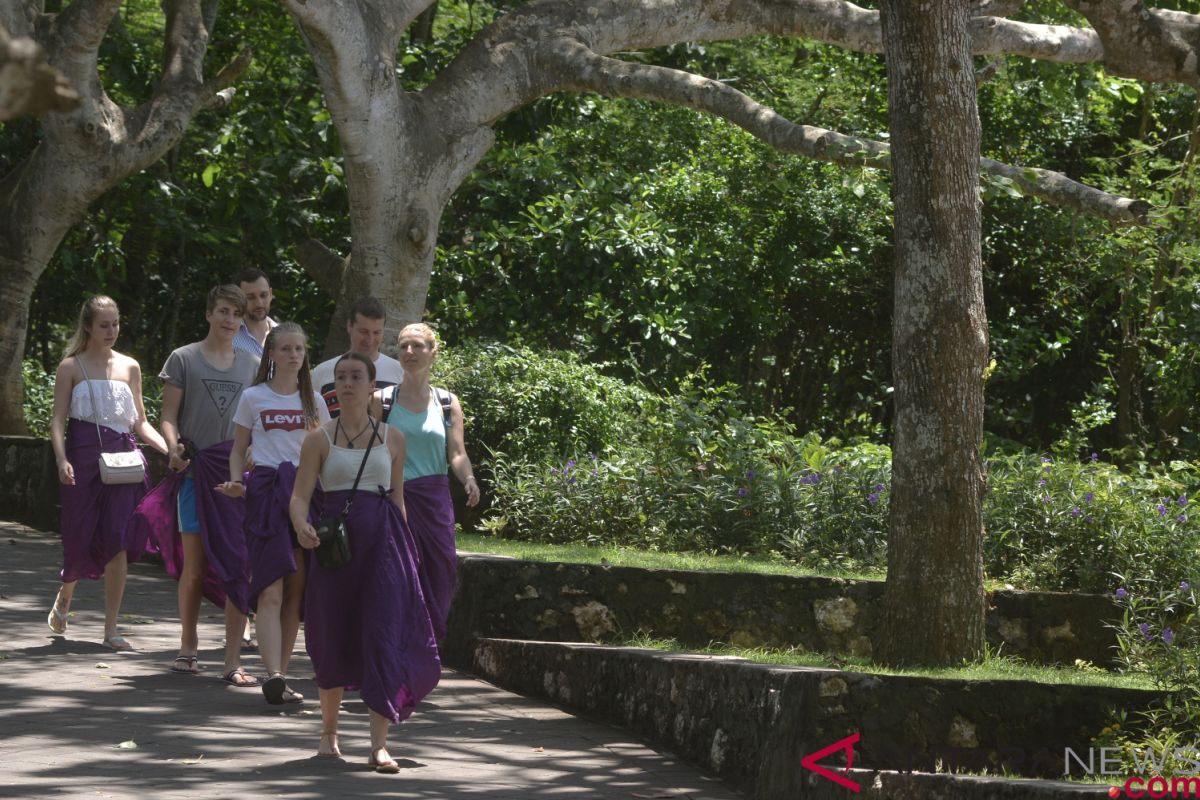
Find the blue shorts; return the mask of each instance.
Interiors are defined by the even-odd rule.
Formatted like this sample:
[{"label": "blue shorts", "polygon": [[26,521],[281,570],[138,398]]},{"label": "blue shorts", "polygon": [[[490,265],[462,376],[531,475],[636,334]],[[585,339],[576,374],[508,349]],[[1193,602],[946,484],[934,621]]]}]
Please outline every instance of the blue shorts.
[{"label": "blue shorts", "polygon": [[179,489],[177,500],[177,511],[180,533],[188,533],[197,534],[201,531],[196,508],[195,484],[193,476],[189,473],[184,476]]}]

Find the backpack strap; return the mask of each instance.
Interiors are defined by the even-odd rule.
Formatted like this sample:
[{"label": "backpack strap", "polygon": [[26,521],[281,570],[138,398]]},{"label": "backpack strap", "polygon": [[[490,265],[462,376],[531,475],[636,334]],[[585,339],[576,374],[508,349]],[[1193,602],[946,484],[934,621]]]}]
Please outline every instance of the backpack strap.
[{"label": "backpack strap", "polygon": [[381,424],[386,424],[388,420],[391,411],[395,403],[396,393],[398,385],[394,385],[384,390],[381,400],[382,406]]},{"label": "backpack strap", "polygon": [[451,393],[444,389],[436,387],[432,387],[435,394],[441,407],[442,411],[444,427],[448,429],[452,427],[452,397]]}]

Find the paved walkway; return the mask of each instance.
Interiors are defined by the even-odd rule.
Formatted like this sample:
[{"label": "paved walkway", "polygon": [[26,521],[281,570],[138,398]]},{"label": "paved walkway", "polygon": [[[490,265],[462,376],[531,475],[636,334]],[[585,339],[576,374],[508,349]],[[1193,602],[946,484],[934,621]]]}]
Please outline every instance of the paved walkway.
[{"label": "paved walkway", "polygon": [[[366,708],[348,692],[341,723],[343,760],[313,759],[320,726],[311,666],[300,643],[292,665],[293,685],[309,699],[301,708],[268,706],[258,689],[238,689],[219,681],[223,616],[206,602],[201,617],[201,676],[178,675],[167,671],[179,643],[175,585],[155,565],[132,565],[120,625],[138,652],[119,655],[102,646],[102,584],[80,582],[65,637],[52,635],[44,622],[56,589],[62,550],[56,535],[0,521],[0,798],[336,798],[381,796],[412,798],[687,798],[723,800],[738,796],[698,771],[644,745],[619,729],[589,722],[452,670],[409,720],[391,730],[390,750],[404,768],[398,776],[377,775],[365,767],[369,744]],[[249,654],[245,666],[262,676],[257,654]]]}]

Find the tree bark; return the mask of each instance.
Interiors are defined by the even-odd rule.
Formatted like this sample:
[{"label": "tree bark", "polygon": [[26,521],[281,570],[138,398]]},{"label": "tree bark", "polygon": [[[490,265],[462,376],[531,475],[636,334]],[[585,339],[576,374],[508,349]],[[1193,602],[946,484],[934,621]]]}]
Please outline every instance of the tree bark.
[{"label": "tree bark", "polygon": [[983,370],[986,363],[987,341],[981,266],[981,202],[979,188],[980,125],[977,111],[968,3],[884,0],[881,10],[888,75],[895,211],[895,290],[893,355],[895,420],[886,592],[885,634],[880,655],[892,664],[956,664],[979,657],[983,647],[985,602],[982,565],[984,479],[980,461],[983,415]]},{"label": "tree bark", "polygon": [[168,0],[164,2],[165,36],[163,72],[153,96],[134,109],[117,105],[104,90],[97,65],[99,48],[122,0],[76,0],[56,15],[43,15],[39,3],[27,0],[24,14],[14,14],[9,6],[0,20],[7,25],[25,25],[14,33],[32,36],[45,51],[48,64],[58,70],[81,94],[76,110],[44,117],[41,121],[44,135],[30,155],[0,180],[0,279],[6,312],[0,351],[0,434],[25,434],[21,373],[32,292],[66,232],[86,215],[88,207],[111,187],[157,161],[181,140],[188,125],[198,111],[217,100],[249,64],[250,54],[247,49],[210,79],[203,79],[202,66],[216,14],[216,0]]}]

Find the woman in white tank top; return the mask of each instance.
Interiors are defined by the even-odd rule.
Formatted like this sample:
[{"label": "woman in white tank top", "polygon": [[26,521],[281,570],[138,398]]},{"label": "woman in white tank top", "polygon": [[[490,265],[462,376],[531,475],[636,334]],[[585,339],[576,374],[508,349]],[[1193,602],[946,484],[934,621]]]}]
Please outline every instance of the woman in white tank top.
[{"label": "woman in white tank top", "polygon": [[341,415],[305,437],[289,510],[300,546],[311,550],[320,542],[308,517],[315,486],[320,477],[325,515],[337,515],[351,502],[345,520],[350,546],[350,562],[331,570],[311,559],[305,599],[305,643],[316,673],[322,717],[318,756],[341,757],[337,720],[344,689],[358,690],[370,713],[370,766],[380,773],[397,774],[399,766],[386,749],[388,725],[405,719],[440,679],[440,664],[430,616],[421,591],[416,544],[404,518],[403,487],[405,443],[402,435],[375,421],[368,413],[374,384],[374,363],[359,353],[347,353],[337,361],[333,373]]},{"label": "woman in white tank top", "polygon": [[108,486],[99,479],[99,453],[135,450],[134,432],[165,456],[167,449],[162,435],[147,421],[142,399],[140,366],[136,360],[112,350],[119,333],[119,308],[111,298],[97,294],[83,304],[75,333],[56,372],[51,437],[60,483],[60,526],[64,552],[63,581],[46,622],[54,633],[64,634],[77,580],[104,578],[105,594],[104,644],[116,651],[130,650],[133,646],[118,632],[116,623],[125,587],[128,560],[138,560],[145,547],[145,541],[133,541],[126,531],[132,513],[149,487],[149,482]]}]

